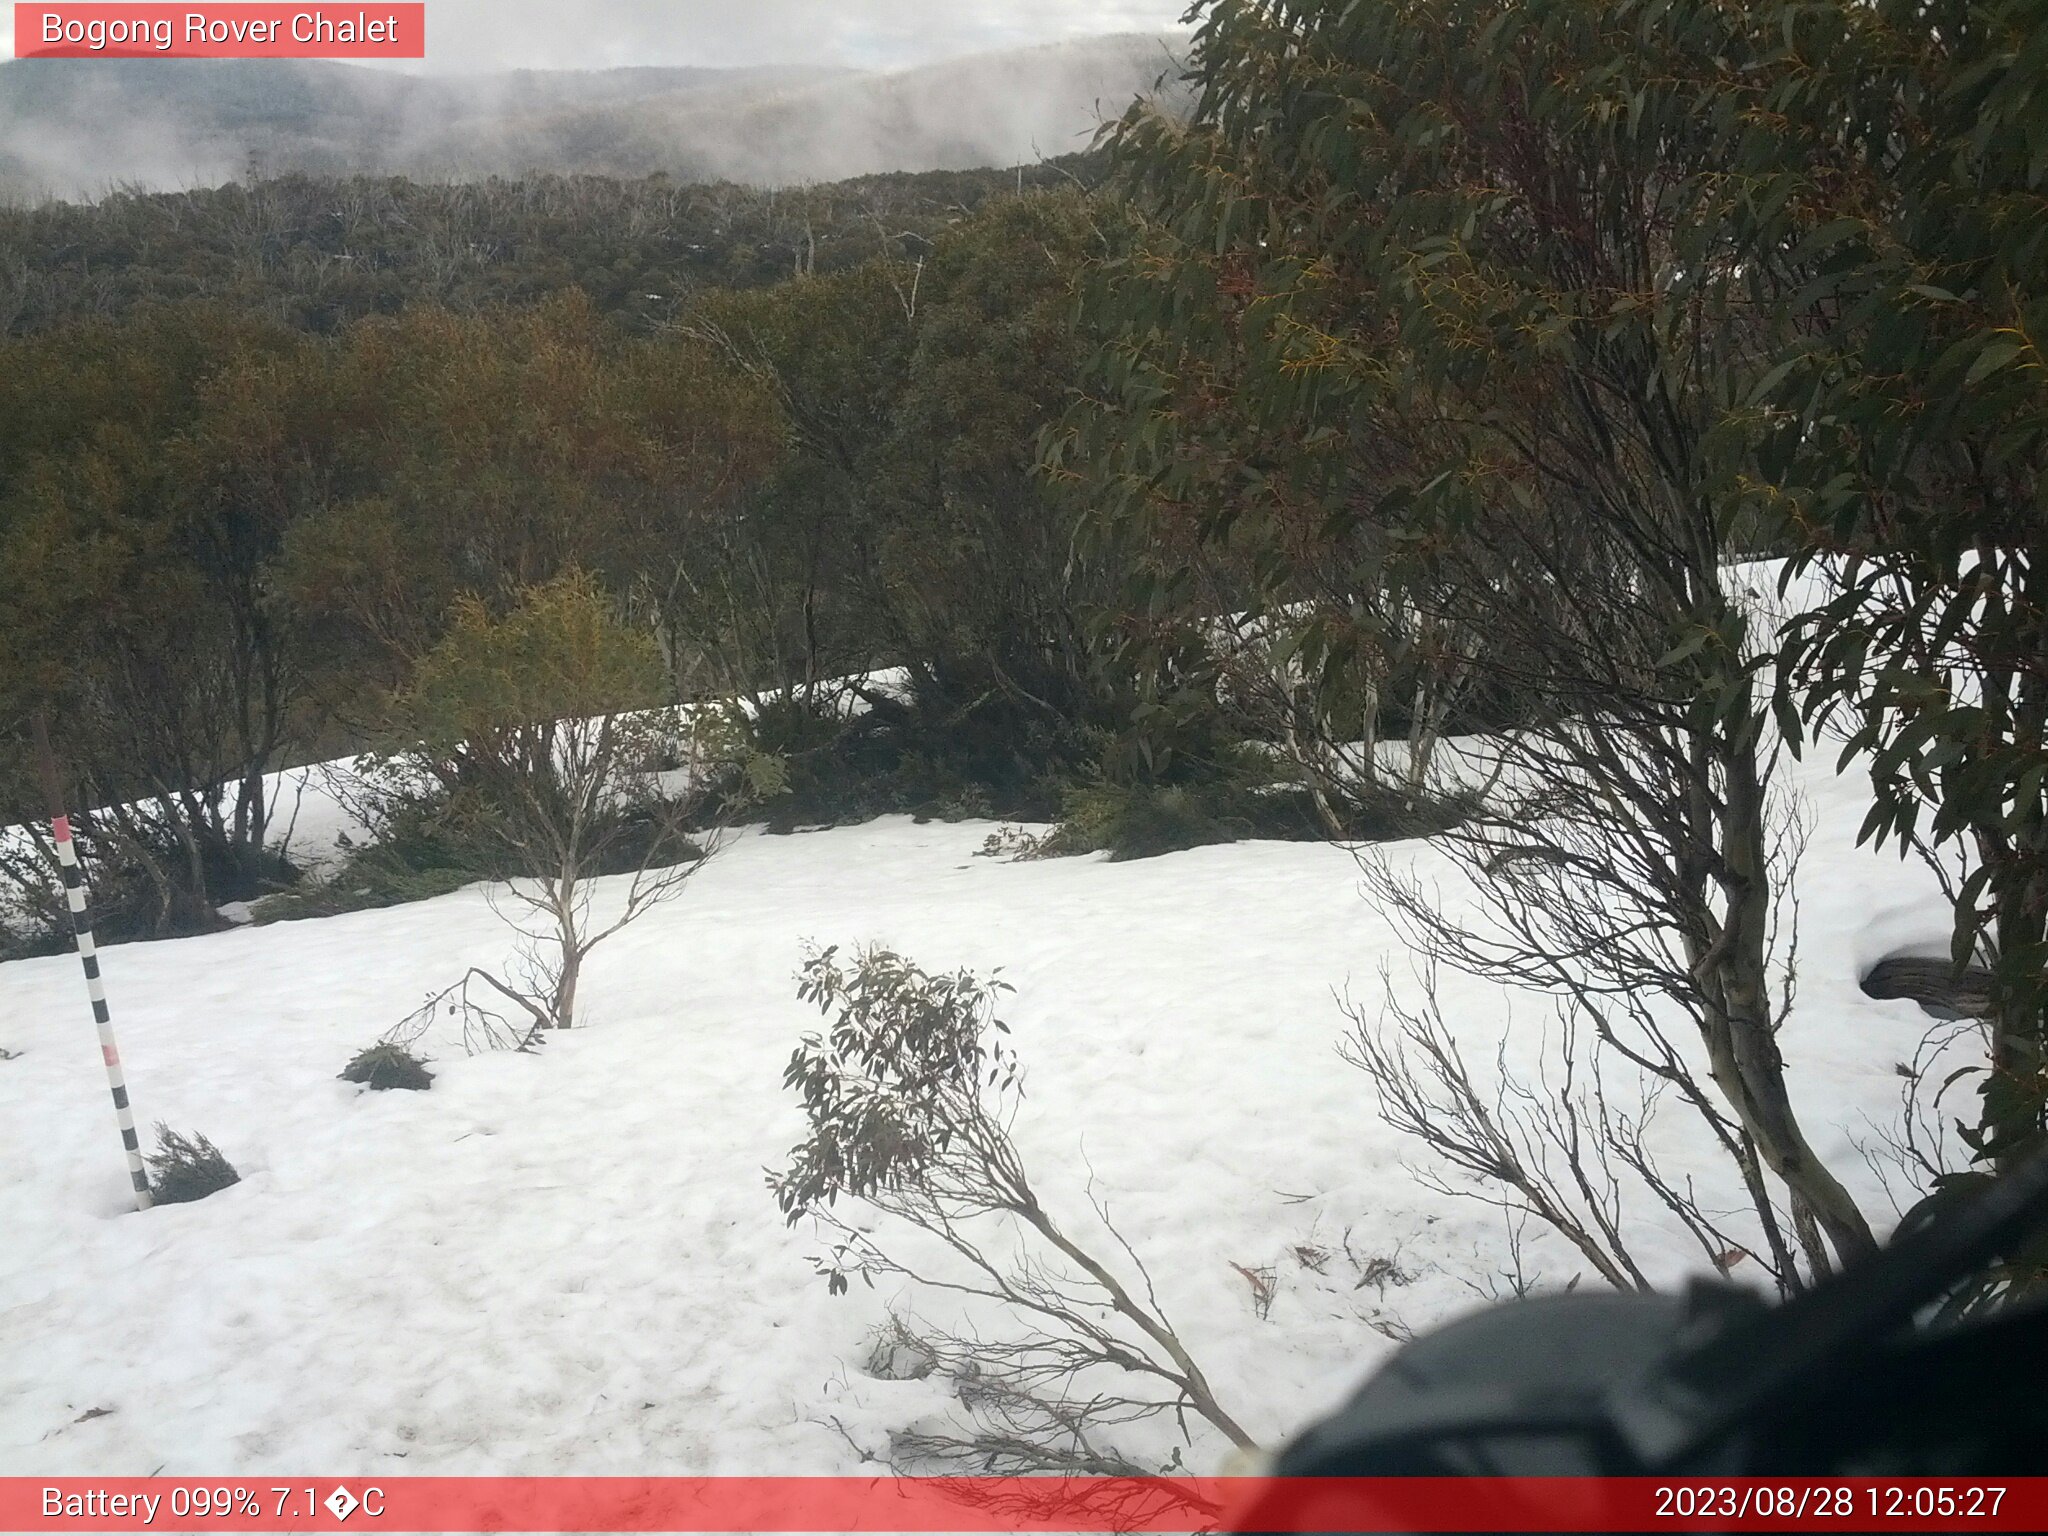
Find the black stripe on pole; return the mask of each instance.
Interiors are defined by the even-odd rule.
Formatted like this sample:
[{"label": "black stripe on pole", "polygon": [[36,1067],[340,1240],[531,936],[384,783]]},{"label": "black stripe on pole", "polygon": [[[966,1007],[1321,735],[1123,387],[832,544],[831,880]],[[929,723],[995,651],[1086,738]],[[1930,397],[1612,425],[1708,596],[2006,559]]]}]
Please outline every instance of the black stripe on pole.
[{"label": "black stripe on pole", "polygon": [[134,1190],[139,1194],[149,1194],[149,1185],[147,1175],[138,1171],[131,1171],[131,1177]]},{"label": "black stripe on pole", "polygon": [[94,999],[91,1004],[95,1021],[100,1024],[106,1024],[110,1022],[110,1015],[107,1004],[102,1000]]},{"label": "black stripe on pole", "polygon": [[122,1132],[123,1144],[128,1151],[133,1152],[140,1150],[136,1131],[124,1128]]},{"label": "black stripe on pole", "polygon": [[99,963],[96,955],[83,957],[84,973],[89,980],[97,980],[101,978]]},{"label": "black stripe on pole", "polygon": [[117,1109],[126,1109],[130,1107],[125,1086],[112,1088],[113,1099]]},{"label": "black stripe on pole", "polygon": [[73,865],[64,865],[61,870],[63,883],[67,890],[74,889],[80,885],[82,877],[80,869]]}]

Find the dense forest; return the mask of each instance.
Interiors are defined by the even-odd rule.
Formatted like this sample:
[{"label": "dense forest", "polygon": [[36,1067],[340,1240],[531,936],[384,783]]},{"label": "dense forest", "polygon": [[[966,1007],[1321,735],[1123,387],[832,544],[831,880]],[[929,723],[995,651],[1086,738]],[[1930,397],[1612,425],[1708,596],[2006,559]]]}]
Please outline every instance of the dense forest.
[{"label": "dense forest", "polygon": [[[999,172],[888,177],[788,194],[591,179],[446,187],[304,179],[14,212],[9,229],[38,300],[16,316],[4,369],[8,717],[50,706],[96,799],[196,795],[170,822],[125,829],[122,856],[153,929],[206,925],[219,901],[252,897],[277,880],[260,777],[271,768],[379,740],[391,703],[466,596],[504,607],[566,572],[592,573],[660,639],[670,698],[776,697],[759,726],[793,755],[798,781],[778,815],[836,814],[803,794],[811,759],[866,753],[816,791],[863,807],[1055,813],[1062,789],[1128,721],[1128,684],[1101,671],[1094,627],[1110,593],[1105,561],[1074,557],[1072,500],[1037,473],[1038,440],[1082,369],[1073,284],[1121,216],[1087,190],[1088,161]],[[887,665],[912,668],[913,701],[867,717],[854,745],[825,728],[850,680]]]},{"label": "dense forest", "polygon": [[[1436,831],[1496,907],[1493,936],[1447,930],[1414,891],[1387,890],[1436,955],[1572,996],[1611,1045],[1652,995],[1679,1007],[1706,1043],[1710,1089],[1644,1045],[1628,1059],[1679,1084],[1756,1199],[1756,1249],[1788,1290],[1873,1247],[1872,1226],[1803,1137],[1774,1037],[1791,989],[1780,940],[1798,828],[1778,768],[1790,750],[1847,751],[1877,793],[1868,831],[1953,873],[1958,961],[1986,964],[1992,1024],[1972,1151],[2002,1164],[2039,1142],[2048,1105],[2048,583],[2042,495],[2048,72],[2029,6],[2011,2],[1637,6],[1625,0],[1395,0],[1347,6],[1220,0],[1205,8],[1190,67],[1191,117],[1137,105],[1093,157],[1004,171],[880,177],[788,193],[569,177],[454,185],[300,177],[0,213],[0,787],[9,820],[35,807],[23,721],[47,709],[83,797],[96,892],[115,935],[203,930],[223,903],[292,891],[263,784],[276,767],[400,741],[492,624],[537,647],[587,601],[660,658],[639,692],[593,694],[607,709],[739,699],[732,796],[784,827],[896,811],[1060,822],[1062,846],[1138,853],[1245,835],[1364,839]],[[1517,1189],[1618,1287],[1636,1283],[1626,1247],[1541,1187]],[[1503,733],[1508,802],[1442,776],[1439,744],[1473,729]],[[1735,588],[1730,561],[1764,551],[1785,561],[1784,613],[1763,617]],[[467,707],[520,711],[516,667],[478,672]],[[1397,1105],[1414,1068],[1368,1047],[1368,1068]],[[399,829],[447,858],[448,821]]]},{"label": "dense forest", "polygon": [[45,202],[0,208],[0,334],[25,334],[68,319],[124,315],[139,305],[204,298],[299,329],[328,332],[355,318],[426,302],[460,310],[492,304],[517,305],[571,289],[585,294],[608,319],[643,333],[672,321],[694,292],[706,287],[755,287],[797,276],[832,273],[880,257],[925,255],[935,237],[995,195],[1099,181],[1099,157],[1080,155],[1012,170],[880,175],[790,191],[562,175],[468,183],[423,183],[397,178],[291,176],[177,193],[117,192],[90,204]]}]

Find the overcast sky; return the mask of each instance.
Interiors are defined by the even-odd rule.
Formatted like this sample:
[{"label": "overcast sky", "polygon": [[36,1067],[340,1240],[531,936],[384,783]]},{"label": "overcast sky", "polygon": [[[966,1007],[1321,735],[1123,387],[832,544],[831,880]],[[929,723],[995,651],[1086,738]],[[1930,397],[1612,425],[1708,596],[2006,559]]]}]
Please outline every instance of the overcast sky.
[{"label": "overcast sky", "polygon": [[[693,65],[723,67],[780,63],[895,68],[958,55],[1121,31],[1157,31],[1172,28],[1186,8],[1184,0],[428,0],[428,69],[436,72],[515,68],[595,68],[631,65]],[[0,39],[11,45],[12,6],[0,4]],[[0,46],[0,57],[11,56],[11,46]]]}]

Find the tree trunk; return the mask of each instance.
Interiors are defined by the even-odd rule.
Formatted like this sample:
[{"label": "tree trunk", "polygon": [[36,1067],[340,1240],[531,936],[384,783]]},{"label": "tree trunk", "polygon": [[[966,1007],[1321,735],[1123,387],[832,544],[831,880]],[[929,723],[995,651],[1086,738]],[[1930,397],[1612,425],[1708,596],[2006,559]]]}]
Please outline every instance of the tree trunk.
[{"label": "tree trunk", "polygon": [[554,891],[553,914],[556,920],[561,957],[552,1010],[556,1029],[567,1029],[573,1026],[575,1000],[583,955],[583,948],[576,921],[576,892],[578,878],[572,858],[565,858],[562,876]]},{"label": "tree trunk", "polygon": [[583,954],[575,945],[572,937],[565,936],[561,975],[556,988],[555,1007],[555,1027],[562,1029],[572,1028],[573,1014]]},{"label": "tree trunk", "polygon": [[1755,1142],[1762,1159],[1812,1213],[1845,1263],[1876,1253],[1875,1238],[1853,1199],[1809,1146],[1792,1108],[1770,1004],[1768,940],[1771,887],[1768,873],[1765,799],[1753,725],[1715,743],[1726,770],[1719,840],[1725,871],[1719,881],[1726,905],[1721,935],[1696,957],[1706,1010],[1704,1023],[1713,1076]]}]

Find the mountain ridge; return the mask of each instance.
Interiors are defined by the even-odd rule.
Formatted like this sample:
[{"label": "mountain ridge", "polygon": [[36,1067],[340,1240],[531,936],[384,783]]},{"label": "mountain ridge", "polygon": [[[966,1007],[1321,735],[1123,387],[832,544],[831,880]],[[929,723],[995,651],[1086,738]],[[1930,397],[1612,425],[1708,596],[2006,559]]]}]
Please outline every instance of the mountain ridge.
[{"label": "mountain ridge", "polygon": [[253,175],[358,173],[452,180],[551,172],[790,185],[896,171],[959,169],[1046,159],[1083,147],[1102,120],[1158,89],[1174,70],[1178,37],[1127,33],[956,58],[889,73],[795,65],[732,69],[656,66],[460,75],[404,74],[327,61],[24,60],[0,64],[0,197],[89,199],[114,189],[170,190],[213,186]]}]

